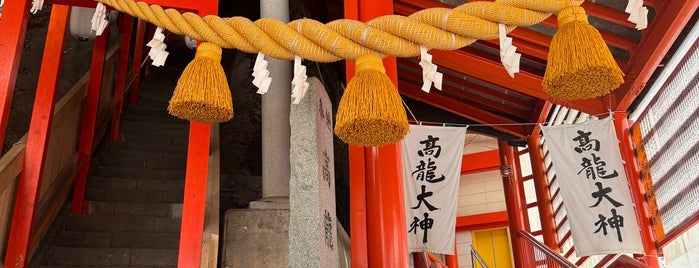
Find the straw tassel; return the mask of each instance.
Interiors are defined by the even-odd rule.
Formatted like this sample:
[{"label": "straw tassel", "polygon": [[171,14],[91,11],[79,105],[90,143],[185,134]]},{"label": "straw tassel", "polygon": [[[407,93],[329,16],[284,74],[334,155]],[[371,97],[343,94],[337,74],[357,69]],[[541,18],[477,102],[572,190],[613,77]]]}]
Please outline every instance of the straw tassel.
[{"label": "straw tassel", "polygon": [[229,121],[233,116],[233,110],[231,94],[225,74],[224,70],[220,64],[221,58],[222,50],[219,46],[212,43],[202,43],[198,48],[194,59],[184,70],[178,82],[168,107],[169,113],[177,117],[191,121],[215,123]]},{"label": "straw tassel", "polygon": [[584,9],[578,6],[570,6],[561,10],[558,14],[559,29],[552,39],[543,84],[544,91],[549,95],[555,98],[567,100],[588,99],[603,96],[618,88],[623,82],[623,74],[598,31],[588,23]]},{"label": "straw tassel", "polygon": [[385,72],[381,58],[373,54],[367,54],[358,58],[356,62],[356,75],[349,83],[339,103],[336,119],[335,133],[341,140],[356,146],[377,146],[395,143],[403,139],[407,133],[409,128],[405,111],[402,105],[402,101],[396,88]]}]

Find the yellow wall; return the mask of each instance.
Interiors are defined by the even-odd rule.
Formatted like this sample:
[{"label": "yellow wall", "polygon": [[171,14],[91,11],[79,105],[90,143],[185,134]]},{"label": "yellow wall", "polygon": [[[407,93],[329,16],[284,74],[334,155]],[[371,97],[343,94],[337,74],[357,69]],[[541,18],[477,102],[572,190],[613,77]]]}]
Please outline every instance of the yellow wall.
[{"label": "yellow wall", "polygon": [[[510,245],[509,236],[507,228],[495,228],[493,229],[476,230],[472,231],[473,241],[473,245],[476,250],[481,256],[490,268],[509,268],[513,267]],[[476,267],[481,267],[476,261]]]}]

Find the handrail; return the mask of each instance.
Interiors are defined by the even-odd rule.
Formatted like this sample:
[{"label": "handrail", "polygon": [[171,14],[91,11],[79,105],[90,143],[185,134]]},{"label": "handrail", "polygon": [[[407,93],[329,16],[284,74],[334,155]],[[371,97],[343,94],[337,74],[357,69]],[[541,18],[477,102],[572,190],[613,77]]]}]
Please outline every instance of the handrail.
[{"label": "handrail", "polygon": [[472,244],[470,247],[471,258],[472,262],[472,267],[476,268],[475,261],[476,261],[480,264],[482,268],[489,268],[489,267],[480,255],[473,246]]},{"label": "handrail", "polygon": [[533,246],[535,249],[542,253],[562,267],[567,268],[576,268],[577,266],[568,260],[552,250],[536,239],[530,234],[524,231],[520,231],[516,233],[518,237],[523,239],[523,242],[526,242]]}]

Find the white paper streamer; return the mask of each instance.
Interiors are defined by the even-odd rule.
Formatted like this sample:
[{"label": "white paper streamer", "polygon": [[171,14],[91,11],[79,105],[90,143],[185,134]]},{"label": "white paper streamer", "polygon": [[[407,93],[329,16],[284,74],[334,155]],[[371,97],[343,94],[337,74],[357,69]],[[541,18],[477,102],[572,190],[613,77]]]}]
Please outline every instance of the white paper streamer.
[{"label": "white paper streamer", "polygon": [[0,0],[0,18],[2,14],[2,8],[4,5],[4,0]]},{"label": "white paper streamer", "polygon": [[643,0],[629,0],[629,1],[625,10],[626,13],[630,14],[627,20],[636,24],[636,30],[642,30],[646,28],[648,23],[648,9],[643,6]]},{"label": "white paper streamer", "polygon": [[265,94],[268,90],[271,84],[272,79],[273,78],[269,77],[270,72],[267,68],[268,62],[264,59],[265,55],[259,51],[253,68],[252,76],[254,77],[252,83],[259,88],[257,92],[259,94]]},{"label": "white paper streamer", "polygon": [[520,65],[521,54],[516,52],[517,47],[512,44],[512,38],[506,36],[506,30],[504,24],[499,24],[500,55],[501,61],[507,72],[514,79],[514,74],[520,71],[519,67]]},{"label": "white paper streamer", "polygon": [[294,98],[293,104],[298,104],[305,95],[309,86],[309,82],[307,82],[306,67],[302,63],[302,58],[299,56],[295,56],[294,65],[294,77],[292,81],[292,93],[291,97]]},{"label": "white paper streamer", "polygon": [[426,47],[420,45],[421,55],[421,59],[419,64],[422,68],[423,79],[423,83],[422,90],[429,93],[433,83],[438,90],[442,90],[442,84],[443,74],[437,71],[437,65],[432,63],[432,55],[429,54]]},{"label": "white paper streamer", "polygon": [[42,10],[43,6],[43,0],[33,0],[32,2],[32,6],[30,10],[31,13],[34,14],[39,11]]},{"label": "white paper streamer", "polygon": [[108,25],[109,21],[107,15],[107,11],[105,6],[101,3],[97,3],[93,16],[91,20],[91,30],[95,31],[96,35],[97,36],[101,36],[104,31]]},{"label": "white paper streamer", "polygon": [[167,46],[164,42],[165,36],[161,27],[156,28],[153,39],[147,43],[147,46],[151,48],[148,55],[152,60],[152,65],[158,67],[163,66],[169,54],[166,50]]}]

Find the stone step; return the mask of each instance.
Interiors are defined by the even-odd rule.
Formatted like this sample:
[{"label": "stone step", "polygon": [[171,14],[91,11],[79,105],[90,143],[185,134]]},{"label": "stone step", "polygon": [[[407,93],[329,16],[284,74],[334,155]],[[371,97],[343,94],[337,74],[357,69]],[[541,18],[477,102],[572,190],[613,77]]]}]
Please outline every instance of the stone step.
[{"label": "stone step", "polygon": [[104,202],[144,203],[183,203],[184,189],[176,191],[163,191],[143,190],[121,189],[101,189],[89,188],[86,192],[86,199],[91,201]]},{"label": "stone step", "polygon": [[160,122],[150,122],[130,121],[126,121],[122,121],[121,125],[122,131],[134,130],[138,131],[139,130],[147,130],[155,132],[176,131],[189,131],[189,124],[174,123]]},{"label": "stone step", "polygon": [[104,154],[93,159],[93,163],[104,166],[125,167],[137,167],[159,169],[184,170],[186,166],[186,155],[180,155],[175,159],[164,159],[158,156],[144,155],[146,157],[120,156],[113,156]]},{"label": "stone step", "polygon": [[123,142],[112,142],[105,145],[106,150],[110,151],[115,150],[129,150],[159,152],[179,153],[186,154],[188,148],[187,145],[187,140],[174,142],[175,144],[171,143],[167,139],[170,135],[163,135],[163,140],[156,141],[156,136],[149,138],[134,137],[134,135],[125,133],[124,136],[127,140]]},{"label": "stone step", "polygon": [[121,119],[124,121],[145,122],[164,123],[187,125],[189,124],[189,121],[184,120],[172,115],[169,115],[166,110],[164,113],[160,112],[147,112],[141,113],[137,112],[133,113],[126,113],[122,114]]},{"label": "stone step", "polygon": [[162,217],[142,215],[107,215],[94,214],[90,215],[67,215],[64,230],[65,231],[100,232],[128,232],[151,233],[177,233],[180,231],[181,219],[179,218]]},{"label": "stone step", "polygon": [[88,189],[110,189],[137,190],[168,191],[182,191],[184,188],[184,179],[155,179],[145,178],[141,179],[137,178],[121,178],[109,177],[93,176],[88,179]]},{"label": "stone step", "polygon": [[120,145],[114,145],[119,142],[110,142],[103,144],[100,148],[100,153],[94,158],[99,159],[104,156],[107,157],[122,157],[139,159],[143,159],[144,161],[155,160],[157,161],[160,160],[168,162],[177,162],[179,163],[186,162],[187,154],[180,152],[161,152],[151,151],[145,150],[141,148],[129,149],[124,146]]},{"label": "stone step", "polygon": [[177,249],[179,245],[179,233],[149,233],[127,232],[89,232],[68,231],[57,234],[55,239],[54,246],[61,247],[80,247],[103,248],[135,248],[158,249]]},{"label": "stone step", "polygon": [[93,167],[93,175],[103,177],[126,178],[153,179],[159,179],[182,180],[185,178],[185,170],[158,169],[137,167],[126,167],[104,166],[98,165]]},{"label": "stone step", "polygon": [[48,264],[56,266],[78,267],[89,266],[145,267],[154,267],[177,266],[177,249],[144,249],[122,248],[100,248],[78,247],[52,247],[48,253]]},{"label": "stone step", "polygon": [[144,203],[140,202],[128,203],[101,202],[97,201],[89,202],[89,214],[123,215],[139,215],[163,217],[174,218],[182,218],[182,203]]}]

